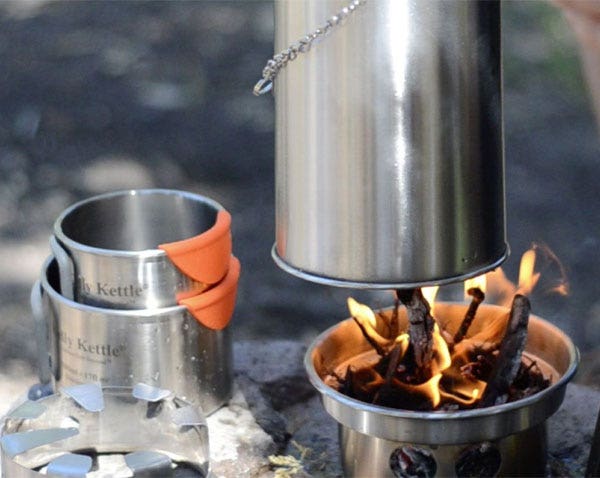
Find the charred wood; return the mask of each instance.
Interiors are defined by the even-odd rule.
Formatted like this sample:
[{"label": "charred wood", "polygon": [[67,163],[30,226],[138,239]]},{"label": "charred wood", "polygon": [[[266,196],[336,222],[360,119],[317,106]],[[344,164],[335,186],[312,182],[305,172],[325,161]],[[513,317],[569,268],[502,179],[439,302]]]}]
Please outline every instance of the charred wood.
[{"label": "charred wood", "polygon": [[371,336],[363,325],[356,317],[352,317],[356,324],[357,324],[366,340],[381,357],[385,357],[386,353],[387,353],[384,347],[380,344],[378,342],[375,338]]},{"label": "charred wood", "polygon": [[505,334],[501,343],[496,363],[492,371],[485,391],[481,401],[481,406],[486,407],[505,403],[508,399],[510,386],[516,378],[520,368],[522,355],[527,337],[527,329],[530,311],[530,302],[525,296],[518,294],[513,299]]},{"label": "charred wood", "polygon": [[392,386],[392,381],[397,371],[398,366],[400,362],[402,349],[400,345],[396,344],[392,350],[389,355],[389,359],[386,370],[384,378],[384,383],[380,389],[379,389],[374,398],[373,403],[377,404],[382,394],[385,395],[389,391]]},{"label": "charred wood", "polygon": [[414,289],[398,290],[396,292],[398,298],[406,308],[409,322],[408,334],[416,369],[423,378],[429,378],[432,358],[433,358],[433,338],[434,320],[430,312],[430,307],[419,288]]},{"label": "charred wood", "polygon": [[485,299],[485,294],[478,288],[471,288],[466,291],[472,298],[471,302],[463,320],[462,321],[460,326],[453,339],[453,343],[456,344],[460,342],[466,335],[476,315],[477,310],[479,306]]}]

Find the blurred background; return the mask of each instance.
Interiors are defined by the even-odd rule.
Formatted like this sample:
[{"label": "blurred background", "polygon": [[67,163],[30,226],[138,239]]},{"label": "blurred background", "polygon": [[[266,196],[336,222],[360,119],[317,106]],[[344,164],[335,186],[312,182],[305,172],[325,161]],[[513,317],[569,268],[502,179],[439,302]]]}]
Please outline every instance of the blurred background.
[{"label": "blurred background", "polygon": [[[274,112],[272,95],[256,98],[251,93],[266,60],[273,54],[273,3],[265,1],[79,1],[1,0],[0,5],[0,381],[20,393],[34,378],[36,350],[29,307],[29,292],[49,251],[48,240],[54,219],[65,207],[80,199],[111,190],[154,187],[183,189],[215,198],[233,214],[234,251],[244,266],[232,329],[237,340],[260,337],[308,340],[347,315],[345,301],[350,294],[376,307],[392,304],[392,294],[349,291],[304,282],[276,268],[269,255],[274,238]],[[506,169],[508,238],[513,252],[504,269],[509,278],[516,279],[519,257],[534,241],[546,243],[562,261],[570,282],[569,297],[532,296],[533,311],[558,325],[572,337],[584,355],[578,381],[598,386],[600,382],[600,198],[597,185],[600,177],[600,145],[591,102],[581,70],[577,41],[560,11],[547,1],[503,1]]]}]

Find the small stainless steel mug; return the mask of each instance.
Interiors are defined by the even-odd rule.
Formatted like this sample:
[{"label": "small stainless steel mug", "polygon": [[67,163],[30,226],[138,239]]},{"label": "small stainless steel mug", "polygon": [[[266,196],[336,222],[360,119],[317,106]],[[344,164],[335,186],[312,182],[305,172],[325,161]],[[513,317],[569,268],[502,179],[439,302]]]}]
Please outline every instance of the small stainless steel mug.
[{"label": "small stainless steel mug", "polygon": [[118,309],[142,309],[174,306],[181,299],[196,295],[220,281],[227,274],[231,253],[230,215],[220,204],[203,196],[175,190],[150,189],[115,192],[93,197],[70,206],[56,220],[51,245],[59,266],[64,296],[85,304]]},{"label": "small stainless steel mug", "polygon": [[[229,329],[224,326],[219,330],[202,325],[184,306],[141,310],[106,309],[75,302],[62,296],[58,264],[52,257],[44,265],[41,280],[35,284],[32,293],[32,307],[37,329],[40,353],[40,380],[45,381],[51,380],[58,387],[96,381],[108,386],[132,386],[139,382],[174,391],[177,395],[201,407],[208,415],[230,399],[232,388],[232,353]],[[230,303],[235,290],[228,289],[205,307],[213,307],[221,300]],[[233,278],[226,277],[222,284],[230,284],[239,274],[239,262],[233,258],[228,275],[234,274]],[[210,290],[219,290],[220,284]]]}]

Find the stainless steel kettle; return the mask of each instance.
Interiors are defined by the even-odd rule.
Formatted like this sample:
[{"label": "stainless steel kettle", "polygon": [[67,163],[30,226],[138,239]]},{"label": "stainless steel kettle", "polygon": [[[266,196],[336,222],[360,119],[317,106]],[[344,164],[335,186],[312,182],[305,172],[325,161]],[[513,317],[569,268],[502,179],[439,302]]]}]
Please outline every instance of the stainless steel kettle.
[{"label": "stainless steel kettle", "polygon": [[276,242],[272,252],[277,263],[289,272],[309,280],[339,286],[387,288],[408,287],[463,280],[498,266],[506,258],[505,222],[500,25],[500,1],[395,0],[357,1],[350,3],[352,15],[348,15],[348,0],[277,0],[275,6],[275,47],[286,61],[274,82],[276,109]]}]

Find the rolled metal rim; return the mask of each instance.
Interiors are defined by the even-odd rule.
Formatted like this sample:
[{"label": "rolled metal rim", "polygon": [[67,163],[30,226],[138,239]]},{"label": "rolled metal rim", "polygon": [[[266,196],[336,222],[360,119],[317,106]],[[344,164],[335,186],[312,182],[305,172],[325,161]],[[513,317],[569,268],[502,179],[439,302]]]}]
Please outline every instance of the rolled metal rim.
[{"label": "rolled metal rim", "polygon": [[[224,210],[223,206],[214,200],[200,195],[184,191],[167,189],[158,189],[136,189],[117,191],[94,196],[83,200],[73,204],[63,211],[57,218],[53,227],[53,232],[56,238],[65,246],[70,249],[78,250],[84,253],[105,256],[136,259],[146,259],[166,257],[166,251],[156,248],[154,248],[136,251],[102,248],[87,245],[74,240],[67,236],[62,229],[62,223],[66,217],[70,215],[73,211],[87,204],[101,200],[105,200],[123,196],[161,195],[182,197],[197,203],[202,203],[213,208],[217,211]],[[199,234],[207,231],[198,231]]]},{"label": "rolled metal rim", "polygon": [[479,268],[472,270],[467,273],[456,276],[435,278],[417,282],[365,282],[349,280],[316,274],[302,268],[298,268],[291,264],[281,257],[277,251],[277,243],[275,243],[272,248],[271,254],[274,261],[281,269],[295,276],[305,280],[330,286],[358,289],[387,289],[410,288],[450,284],[456,282],[461,282],[493,270],[502,264],[509,255],[510,251],[508,244],[507,244],[504,252],[498,259]]},{"label": "rolled metal rim", "polygon": [[[580,357],[579,352],[569,337],[559,329],[543,319],[532,315],[530,319],[530,326],[545,327],[562,339],[569,357],[569,365],[558,381],[546,389],[533,395],[513,402],[485,408],[452,412],[424,412],[403,410],[369,404],[346,396],[325,384],[315,369],[313,357],[321,343],[342,324],[353,319],[347,319],[325,330],[312,343],[304,356],[304,365],[311,383],[321,394],[325,409],[340,425],[348,427],[362,433],[393,441],[401,441],[434,445],[448,445],[496,439],[525,430],[543,422],[556,411],[562,402],[567,384],[573,377],[577,369]],[[498,427],[491,429],[490,420],[494,420]]]},{"label": "rolled metal rim", "polygon": [[74,309],[87,314],[96,314],[104,316],[113,316],[127,318],[146,318],[155,320],[161,317],[169,317],[185,313],[189,313],[187,307],[180,305],[158,308],[134,309],[109,309],[77,302],[64,296],[55,289],[48,279],[48,270],[55,260],[54,256],[49,256],[44,263],[40,281],[43,291],[48,294],[53,302],[60,303],[69,308]]}]

